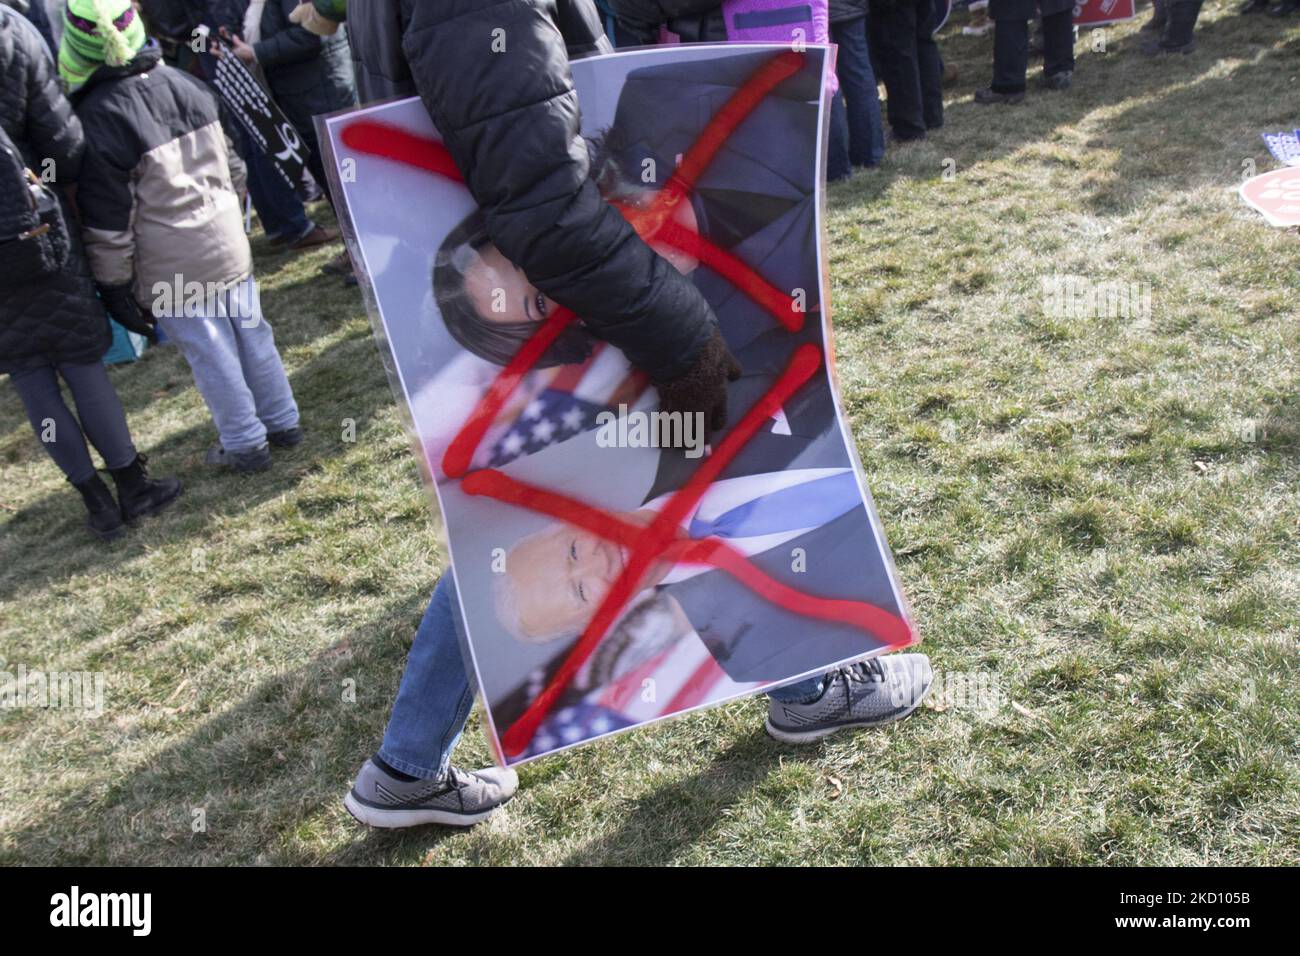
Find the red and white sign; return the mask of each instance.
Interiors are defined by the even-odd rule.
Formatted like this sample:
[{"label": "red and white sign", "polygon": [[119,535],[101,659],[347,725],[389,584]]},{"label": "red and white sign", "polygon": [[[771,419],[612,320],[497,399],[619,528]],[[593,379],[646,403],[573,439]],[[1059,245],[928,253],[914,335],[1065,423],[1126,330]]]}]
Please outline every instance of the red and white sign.
[{"label": "red and white sign", "polygon": [[1259,211],[1271,225],[1279,227],[1300,226],[1300,168],[1288,167],[1255,177],[1242,184],[1240,194],[1244,201]]},{"label": "red and white sign", "polygon": [[1073,15],[1074,24],[1081,27],[1085,26],[1092,27],[1134,19],[1136,15],[1136,0],[1076,0]]}]

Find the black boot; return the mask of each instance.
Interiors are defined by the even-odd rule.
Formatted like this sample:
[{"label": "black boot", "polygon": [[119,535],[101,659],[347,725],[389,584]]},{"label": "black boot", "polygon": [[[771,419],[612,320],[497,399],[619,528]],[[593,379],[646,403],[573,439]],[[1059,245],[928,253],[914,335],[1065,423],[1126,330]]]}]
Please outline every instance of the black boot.
[{"label": "black boot", "polygon": [[1167,18],[1169,0],[1153,0],[1152,16],[1140,29],[1140,33],[1160,35],[1164,30]]},{"label": "black boot", "polygon": [[1158,39],[1152,38],[1143,42],[1142,53],[1151,56],[1165,54],[1189,54],[1194,50],[1195,44],[1193,33],[1203,0],[1165,0],[1168,5],[1167,20],[1163,31]]},{"label": "black boot", "polygon": [[1194,29],[1204,0],[1178,0],[1170,5],[1168,23],[1160,44],[1164,53],[1191,53],[1194,48]]},{"label": "black boot", "polygon": [[121,537],[126,532],[117,503],[112,494],[99,476],[95,474],[92,478],[82,483],[74,485],[82,497],[88,513],[86,525],[99,539],[107,541]]},{"label": "black boot", "polygon": [[122,469],[111,469],[110,473],[117,488],[121,509],[121,518],[129,523],[140,517],[155,514],[162,510],[181,494],[181,484],[177,479],[170,477],[155,479],[149,479],[145,466],[147,460],[144,455],[137,455],[135,461]]}]

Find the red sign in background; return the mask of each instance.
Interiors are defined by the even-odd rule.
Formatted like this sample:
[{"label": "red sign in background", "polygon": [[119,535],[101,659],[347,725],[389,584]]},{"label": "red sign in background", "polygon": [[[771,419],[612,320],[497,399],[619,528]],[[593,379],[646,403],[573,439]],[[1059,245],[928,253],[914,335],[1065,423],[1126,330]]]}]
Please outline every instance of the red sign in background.
[{"label": "red sign in background", "polygon": [[1136,15],[1136,0],[1077,0],[1074,7],[1074,22],[1076,26],[1097,26],[1134,19]]}]

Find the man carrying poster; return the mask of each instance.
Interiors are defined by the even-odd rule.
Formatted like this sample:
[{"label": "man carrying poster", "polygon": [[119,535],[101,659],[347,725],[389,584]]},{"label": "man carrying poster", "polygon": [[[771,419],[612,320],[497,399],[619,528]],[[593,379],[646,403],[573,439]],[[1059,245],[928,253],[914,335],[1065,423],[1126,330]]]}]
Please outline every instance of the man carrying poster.
[{"label": "man carrying poster", "polygon": [[[720,150],[692,196],[693,228],[709,248],[659,255],[610,204],[583,130],[560,39],[583,41],[586,4],[559,4],[559,24],[542,23],[543,9],[521,2],[485,18],[468,2],[413,16],[406,49],[432,58],[413,62],[418,87],[470,192],[461,199],[449,184],[424,181],[435,208],[482,209],[482,234],[450,257],[469,301],[505,292],[506,313],[471,307],[468,325],[455,325],[435,267],[432,289],[411,280],[439,254],[397,222],[391,205],[372,215],[348,198],[348,209],[417,432],[427,452],[441,427],[420,397],[453,367],[481,372],[477,393],[512,352],[470,346],[506,335],[528,340],[567,306],[581,316],[565,353],[526,372],[518,386],[538,398],[502,424],[511,397],[484,424],[508,438],[519,419],[544,438],[497,468],[479,459],[490,440],[473,445],[463,465],[443,465],[439,492],[468,598],[444,574],[417,634],[383,743],[344,802],[355,817],[373,825],[472,824],[510,797],[518,781],[512,771],[494,768],[469,775],[448,763],[475,696],[460,659],[463,640],[477,659],[490,720],[511,721],[510,699],[535,716],[524,734],[500,736],[511,763],[577,741],[564,735],[554,747],[541,743],[564,715],[556,702],[585,688],[610,694],[613,681],[684,647],[704,666],[731,668],[713,699],[726,699],[770,681],[804,680],[775,691],[768,720],[811,738],[845,727],[879,724],[912,712],[928,690],[931,674],[923,654],[860,660],[913,639],[874,517],[868,510],[831,400],[804,409],[825,419],[802,438],[792,432],[786,411],[801,405],[797,385],[767,407],[761,401],[781,380],[741,396],[747,351],[779,333],[788,340],[767,359],[822,344],[812,181],[806,174],[776,175],[769,157],[767,187],[733,177],[752,158],[741,126],[733,150]],[[600,363],[649,374],[633,410],[657,407],[704,414],[718,427],[715,471],[674,539],[684,561],[662,557],[634,581],[640,592],[594,647],[620,651],[575,661],[574,629],[590,629],[588,611],[559,619],[535,600],[552,598],[552,585],[527,576],[603,558],[607,576],[630,563],[637,548],[600,535],[566,543],[568,520],[610,519],[626,533],[674,508],[691,475],[667,477],[682,450],[610,449],[581,496],[596,503],[560,521],[478,496],[490,478],[545,495],[586,455],[595,465],[596,433],[577,416],[559,441],[539,399],[564,377],[573,396]],[[606,78],[588,70],[583,102],[614,129],[665,117],[696,116],[680,134],[689,154],[693,135],[733,99],[754,64],[700,52],[673,66],[689,79],[654,117],[628,100],[599,103],[602,84],[630,95],[670,74],[618,66]],[[789,260],[800,262],[809,321],[788,332],[722,282],[720,274]],[[797,608],[783,627],[789,646],[753,640],[737,616],[711,621],[709,606],[726,607],[731,598],[702,582],[722,578],[767,615],[779,597]],[[797,79],[815,94],[774,99],[764,115],[812,117],[807,139],[792,151],[818,157],[823,56],[811,55]],[[800,579],[797,591],[760,563],[769,552],[789,565],[790,545],[804,535],[839,541],[849,559],[841,562],[832,547],[813,546],[821,580]],[[628,160],[674,162],[671,129],[658,129],[650,151],[604,140],[626,171]],[[452,51],[503,18],[516,24],[499,55],[479,57]],[[851,642],[799,656],[799,628],[824,638],[857,621]],[[643,633],[636,610],[649,604],[670,624],[651,649],[632,647]],[[498,544],[516,551],[497,576],[479,574],[479,550]],[[366,182],[412,197],[411,184],[389,165]],[[417,119],[399,103],[379,114],[409,140]],[[646,720],[609,721],[602,711],[578,740]],[[511,693],[537,667],[551,671],[539,693]],[[728,437],[757,424],[758,444],[728,449]],[[334,150],[348,142],[346,117],[329,122]],[[510,135],[484,128],[484,116],[510,116]],[[492,96],[474,98],[457,86],[467,74]],[[602,603],[577,580],[576,599],[592,606]],[[862,584],[845,583],[856,560],[863,570]],[[529,219],[539,203],[551,206],[549,219]],[[691,262],[692,251],[711,258],[708,271]],[[484,583],[502,593],[499,603],[481,593]],[[759,449],[789,439],[773,456]],[[589,710],[610,701],[575,700]],[[785,652],[797,659],[768,666]],[[689,597],[695,580],[705,598]]]}]

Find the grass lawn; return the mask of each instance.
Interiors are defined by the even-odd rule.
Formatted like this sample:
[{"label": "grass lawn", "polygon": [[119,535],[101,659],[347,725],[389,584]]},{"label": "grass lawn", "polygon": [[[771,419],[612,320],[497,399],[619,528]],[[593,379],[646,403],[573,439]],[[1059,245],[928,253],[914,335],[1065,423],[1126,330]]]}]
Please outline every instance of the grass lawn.
[{"label": "grass lawn", "polygon": [[[777,745],[762,732],[763,702],[752,698],[546,759],[523,768],[521,795],[488,823],[471,831],[366,832],[340,806],[355,770],[378,743],[414,630],[445,557],[358,293],[316,273],[331,250],[290,258],[255,240],[258,280],[308,428],[306,441],[260,477],[211,476],[200,461],[215,433],[183,361],[169,348],[112,372],[139,444],[158,473],[179,473],[187,487],[180,504],[113,547],[88,540],[79,501],[35,442],[12,390],[0,388],[0,670],[103,671],[108,677],[106,713],[93,720],[62,710],[0,710],[0,863],[972,863],[1095,864],[1300,863],[1300,666],[1300,336],[1296,289],[1300,236],[1268,226],[1235,195],[1246,160],[1273,169],[1258,133],[1300,126],[1300,21],[1234,16],[1232,3],[1207,6],[1195,56],[1150,62],[1137,55],[1136,23],[1110,29],[1104,55],[1082,40],[1074,90],[1032,94],[1023,107],[975,107],[970,94],[988,80],[992,41],[947,32],[943,50],[960,71],[942,131],[829,192],[829,227],[840,385],[865,467],[940,684],[928,707],[890,730],[841,735],[806,749]],[[1071,274],[1150,290],[1149,314],[1077,318],[1043,309],[1043,279]],[[457,756],[468,767],[488,760],[477,712]],[[971,685],[997,691],[995,708],[970,707]]]}]

